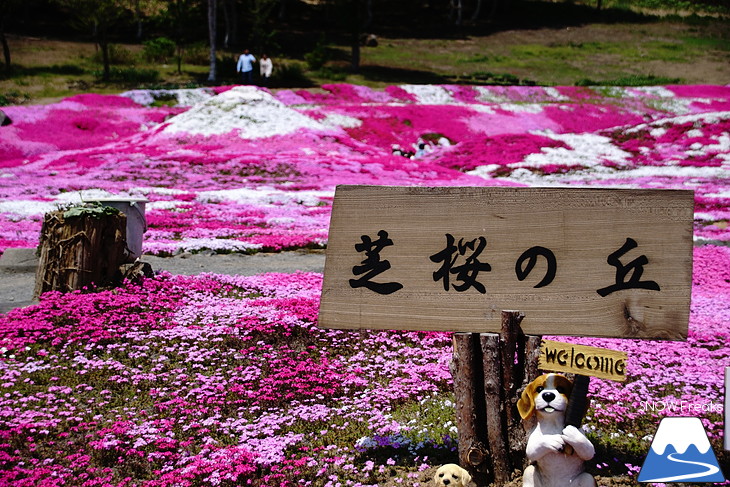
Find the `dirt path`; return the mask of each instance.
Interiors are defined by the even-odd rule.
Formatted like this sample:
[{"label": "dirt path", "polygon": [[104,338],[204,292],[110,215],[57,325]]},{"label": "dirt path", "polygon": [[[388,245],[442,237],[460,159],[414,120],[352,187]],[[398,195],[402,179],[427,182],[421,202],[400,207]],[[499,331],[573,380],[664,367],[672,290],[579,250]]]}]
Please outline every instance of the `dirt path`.
[{"label": "dirt path", "polygon": [[[322,273],[324,269],[324,251],[291,251],[278,253],[261,253],[252,255],[236,254],[216,254],[211,252],[196,254],[185,253],[172,257],[143,256],[142,260],[149,263],[155,271],[167,271],[176,275],[195,275],[205,273],[236,275],[253,275],[270,272],[292,273],[297,271]],[[5,313],[15,308],[31,305],[35,279],[35,272],[38,264],[34,249],[7,249],[0,259],[0,313]]]}]

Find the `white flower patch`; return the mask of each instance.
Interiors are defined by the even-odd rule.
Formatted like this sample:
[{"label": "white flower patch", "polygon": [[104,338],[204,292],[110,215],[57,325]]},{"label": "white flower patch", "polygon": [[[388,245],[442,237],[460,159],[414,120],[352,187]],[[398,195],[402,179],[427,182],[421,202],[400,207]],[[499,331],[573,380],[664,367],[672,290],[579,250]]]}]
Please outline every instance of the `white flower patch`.
[{"label": "white flower patch", "polygon": [[570,98],[562,94],[558,90],[553,87],[545,87],[544,90],[545,94],[551,98],[552,100],[561,102],[564,101],[568,101],[571,99]]},{"label": "white flower patch", "polygon": [[315,206],[319,204],[322,198],[329,197],[333,197],[333,192],[329,191],[283,191],[267,186],[262,186],[257,188],[241,188],[226,190],[205,191],[198,194],[197,200],[201,202],[211,203],[230,202],[247,205],[299,204],[306,206]]},{"label": "white flower patch", "polygon": [[482,86],[475,86],[474,89],[480,94],[477,96],[477,100],[484,103],[492,103],[499,104],[509,102],[512,100],[510,98],[504,95],[498,94],[488,87]]},{"label": "white flower patch", "polygon": [[542,113],[543,109],[543,105],[532,103],[523,103],[519,104],[515,103],[502,103],[499,108],[505,111],[516,113],[524,113],[537,114]]},{"label": "white flower patch", "polygon": [[174,209],[185,202],[173,201],[155,201],[153,202],[146,203],[145,208],[146,211],[167,210]]},{"label": "white flower patch", "polygon": [[640,87],[632,87],[632,91],[644,93],[649,96],[657,98],[674,98],[676,97],[675,93],[663,86],[644,86]]},{"label": "white flower patch", "polygon": [[230,239],[204,238],[186,238],[180,241],[162,242],[145,242],[143,246],[143,251],[155,254],[163,252],[172,254],[184,252],[192,252],[204,250],[208,250],[228,252],[246,252],[252,250],[258,250],[262,248],[263,244],[256,244]]},{"label": "white flower patch", "polygon": [[[730,111],[724,111],[720,112],[700,113],[658,119],[648,123],[640,124],[627,129],[625,133],[630,134],[646,130],[665,130],[664,126],[671,125],[679,125],[687,123],[694,123],[698,122],[709,125],[719,123],[721,120],[730,119]],[[660,136],[665,132],[657,132]]]},{"label": "white flower patch", "polygon": [[172,196],[189,193],[189,191],[175,188],[155,187],[135,187],[134,192],[146,195],[153,194],[161,195]]},{"label": "white flower patch", "polygon": [[0,214],[8,214],[17,217],[25,218],[44,214],[56,210],[58,206],[52,202],[29,200],[13,200],[11,201],[0,201]]},{"label": "white flower patch", "polygon": [[198,88],[194,89],[162,90],[133,90],[125,92],[119,95],[130,99],[139,105],[150,106],[160,99],[165,100],[172,99],[176,99],[176,106],[192,106],[196,104],[201,103],[215,96],[215,92],[211,89],[207,88]]},{"label": "white flower patch", "polygon": [[566,134],[544,133],[542,135],[558,141],[564,142],[571,149],[559,147],[555,148],[547,147],[543,148],[540,153],[530,154],[521,162],[514,165],[521,167],[538,167],[546,165],[580,165],[586,167],[593,167],[600,166],[607,160],[619,165],[627,164],[632,155],[615,146],[610,138],[594,134]]},{"label": "white flower patch", "polygon": [[341,114],[333,113],[329,113],[321,122],[324,126],[335,128],[356,128],[361,126],[363,122],[357,118]]},{"label": "white flower patch", "polygon": [[300,129],[308,129],[318,131],[326,131],[326,126],[286,106],[268,93],[251,86],[240,86],[225,92],[193,107],[189,110],[170,119],[163,133],[176,133],[183,132],[202,135],[219,135],[239,131],[240,138],[251,139],[290,134]]},{"label": "white flower patch", "polygon": [[490,115],[496,113],[495,108],[493,105],[489,105],[471,104],[473,105],[469,105],[469,109],[473,110],[473,111],[481,113],[490,114]]},{"label": "white flower patch", "polygon": [[68,205],[72,204],[74,205],[86,202],[95,201],[99,199],[118,198],[129,198],[129,195],[122,195],[114,194],[102,189],[93,188],[77,191],[58,194],[54,199],[57,205]]},{"label": "white flower patch", "polygon": [[434,105],[455,104],[457,103],[450,92],[442,86],[436,85],[401,85],[400,87],[405,91],[415,96],[417,100],[417,103],[424,105]]}]

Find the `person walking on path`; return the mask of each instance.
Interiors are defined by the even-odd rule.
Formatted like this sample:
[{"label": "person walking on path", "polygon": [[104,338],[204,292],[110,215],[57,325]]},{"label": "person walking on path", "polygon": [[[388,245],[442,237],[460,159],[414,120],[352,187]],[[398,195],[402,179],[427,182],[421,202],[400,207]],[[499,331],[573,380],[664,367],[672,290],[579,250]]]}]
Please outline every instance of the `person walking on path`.
[{"label": "person walking on path", "polygon": [[271,59],[265,54],[262,54],[259,65],[260,66],[261,84],[266,87],[268,86],[270,76],[271,76],[273,68],[273,64]]},{"label": "person walking on path", "polygon": [[251,54],[250,54],[248,49],[245,49],[238,59],[236,70],[241,73],[242,77],[243,84],[252,84],[253,78],[252,80],[253,65],[256,61],[256,58]]}]

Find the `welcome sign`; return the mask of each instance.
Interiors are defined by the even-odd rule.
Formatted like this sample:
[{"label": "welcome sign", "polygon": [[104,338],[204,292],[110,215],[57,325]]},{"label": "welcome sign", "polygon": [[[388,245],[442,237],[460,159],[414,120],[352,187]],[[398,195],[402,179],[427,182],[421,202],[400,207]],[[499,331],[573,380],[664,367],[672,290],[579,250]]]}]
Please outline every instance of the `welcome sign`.
[{"label": "welcome sign", "polygon": [[616,381],[626,381],[626,369],[628,362],[628,357],[626,353],[609,349],[565,343],[548,340],[542,340],[538,362],[539,369],[560,372],[566,372]]},{"label": "welcome sign", "polygon": [[693,191],[562,188],[338,186],[334,200],[327,251],[319,323],[322,327],[490,332],[500,331],[501,310],[518,310],[526,314],[521,328],[528,334],[685,339],[688,325],[692,268]]}]

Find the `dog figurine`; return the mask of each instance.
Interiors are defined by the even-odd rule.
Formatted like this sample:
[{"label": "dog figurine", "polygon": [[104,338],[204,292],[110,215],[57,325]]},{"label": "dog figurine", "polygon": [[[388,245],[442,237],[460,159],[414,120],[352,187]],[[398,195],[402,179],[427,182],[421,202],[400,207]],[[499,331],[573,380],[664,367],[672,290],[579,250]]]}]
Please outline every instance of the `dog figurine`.
[{"label": "dog figurine", "polygon": [[466,487],[471,484],[471,477],[467,470],[464,469],[458,465],[454,464],[445,464],[439,468],[436,472],[433,483],[434,487]]},{"label": "dog figurine", "polygon": [[538,377],[525,388],[517,405],[519,413],[524,420],[536,415],[537,425],[529,436],[526,449],[527,459],[534,463],[527,467],[523,475],[523,487],[595,487],[595,480],[590,474],[584,471],[584,462],[593,458],[595,450],[593,445],[577,427],[571,425],[565,426],[565,415],[572,386],[572,382],[563,375],[551,373]]}]

